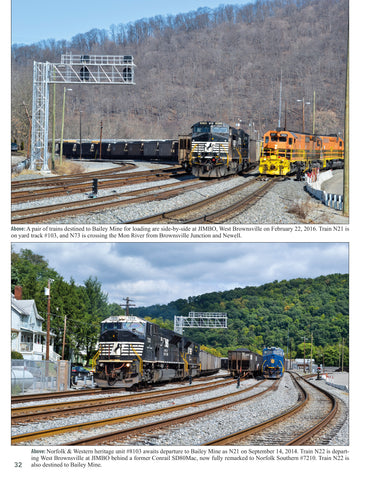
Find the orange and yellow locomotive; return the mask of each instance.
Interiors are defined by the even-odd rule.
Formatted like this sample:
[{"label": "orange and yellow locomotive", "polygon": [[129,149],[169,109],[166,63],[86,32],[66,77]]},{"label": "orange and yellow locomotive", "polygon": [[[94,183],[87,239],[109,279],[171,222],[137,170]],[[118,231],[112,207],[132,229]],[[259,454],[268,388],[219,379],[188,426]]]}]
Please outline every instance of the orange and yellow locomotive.
[{"label": "orange and yellow locomotive", "polygon": [[299,178],[303,172],[316,168],[323,169],[338,168],[342,168],[344,163],[344,141],[337,135],[321,135],[307,134],[283,130],[270,130],[264,134],[262,145],[259,164],[259,172],[262,174],[283,176],[295,173]]}]

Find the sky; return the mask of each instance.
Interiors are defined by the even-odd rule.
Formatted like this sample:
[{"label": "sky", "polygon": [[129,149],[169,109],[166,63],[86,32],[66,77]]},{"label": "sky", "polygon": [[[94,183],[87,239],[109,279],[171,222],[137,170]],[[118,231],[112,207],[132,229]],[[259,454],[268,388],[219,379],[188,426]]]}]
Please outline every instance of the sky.
[{"label": "sky", "polygon": [[76,34],[85,33],[94,28],[101,29],[109,29],[110,25],[114,24],[134,22],[139,19],[152,17],[158,15],[174,15],[195,10],[202,7],[215,8],[222,4],[244,5],[252,0],[239,1],[205,0],[107,0],[64,0],[60,2],[49,0],[11,0],[11,9],[12,43],[23,44],[29,44],[52,38],[56,40],[70,40]]},{"label": "sky", "polygon": [[348,273],[348,243],[157,243],[95,243],[13,243],[13,250],[17,252],[25,248],[43,256],[48,262],[49,266],[58,272],[68,282],[73,278],[77,284],[82,284],[89,276],[96,277],[102,285],[102,290],[107,293],[109,303],[121,303],[126,296],[133,300],[136,306],[148,306],[156,304],[166,304],[177,299],[212,292],[229,290],[238,287],[257,286],[277,280],[300,278],[312,278],[333,273]]}]

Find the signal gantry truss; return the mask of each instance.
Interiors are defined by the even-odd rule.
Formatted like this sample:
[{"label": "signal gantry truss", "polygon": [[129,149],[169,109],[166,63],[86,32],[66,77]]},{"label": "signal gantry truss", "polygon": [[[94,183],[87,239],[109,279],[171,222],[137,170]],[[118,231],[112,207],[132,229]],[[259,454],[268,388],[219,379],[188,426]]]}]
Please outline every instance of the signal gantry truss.
[{"label": "signal gantry truss", "polygon": [[227,314],[220,312],[190,312],[188,316],[174,316],[174,331],[179,334],[183,335],[183,328],[227,328]]},{"label": "signal gantry truss", "polygon": [[30,169],[34,169],[39,166],[44,170],[48,171],[48,134],[49,112],[49,84],[88,84],[111,85],[134,85],[134,70],[135,64],[131,55],[81,55],[63,54],[60,63],[34,62],[33,73],[32,131],[31,140],[31,154]]}]

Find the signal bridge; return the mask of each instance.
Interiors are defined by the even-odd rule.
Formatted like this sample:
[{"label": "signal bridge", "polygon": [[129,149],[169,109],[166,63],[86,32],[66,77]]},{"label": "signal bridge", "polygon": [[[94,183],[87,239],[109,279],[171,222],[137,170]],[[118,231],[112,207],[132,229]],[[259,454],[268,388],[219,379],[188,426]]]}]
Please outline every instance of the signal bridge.
[{"label": "signal bridge", "polygon": [[174,331],[179,334],[183,335],[183,328],[227,328],[227,314],[222,312],[190,312],[188,316],[174,316]]},{"label": "signal bridge", "polygon": [[62,84],[115,85],[134,85],[134,70],[135,64],[131,55],[83,55],[63,54],[60,63],[38,62],[34,61],[33,72],[32,128],[30,169],[34,169],[39,165],[44,171],[49,171],[48,160],[48,133],[49,111],[49,84]]}]

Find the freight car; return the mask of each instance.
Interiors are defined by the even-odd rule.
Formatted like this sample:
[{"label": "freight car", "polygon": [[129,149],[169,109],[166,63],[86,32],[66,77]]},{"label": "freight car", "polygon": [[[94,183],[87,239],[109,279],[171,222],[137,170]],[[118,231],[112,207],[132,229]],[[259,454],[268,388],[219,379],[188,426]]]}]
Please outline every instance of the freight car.
[{"label": "freight car", "polygon": [[255,377],[261,374],[262,363],[263,357],[259,354],[253,352],[247,349],[241,348],[232,351],[228,351],[228,370],[233,377]]},{"label": "freight car", "polygon": [[[178,162],[178,141],[172,139],[156,140],[113,139],[91,140],[82,139],[82,141],[74,139],[63,140],[63,155],[67,158],[80,158],[80,149],[82,159],[124,160],[160,160],[172,162]],[[60,152],[60,141],[56,141],[56,153]]]},{"label": "freight car", "polygon": [[263,349],[263,359],[262,372],[264,377],[273,379],[280,378],[283,374],[285,370],[285,363],[284,352],[281,348],[275,347],[271,347]]},{"label": "freight car", "polygon": [[179,139],[179,151],[178,155],[181,164],[195,176],[202,178],[212,178],[221,177],[246,171],[252,166],[249,155],[249,135],[245,133],[242,129],[236,129],[223,122],[202,121],[193,125],[189,143],[185,135]]},{"label": "freight car", "polygon": [[292,174],[296,174],[299,179],[303,172],[317,168],[321,169],[342,168],[344,164],[344,141],[337,135],[315,135],[283,130],[269,130],[264,134],[259,163],[259,171],[261,174],[285,176]]},{"label": "freight car", "polygon": [[98,357],[96,361],[94,380],[99,387],[120,387],[131,388],[141,385],[146,385],[177,380],[215,373],[220,369],[221,359],[201,350],[200,346],[186,337],[135,316],[111,316],[102,322],[99,343]]}]

